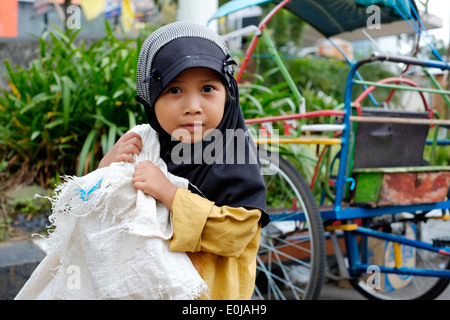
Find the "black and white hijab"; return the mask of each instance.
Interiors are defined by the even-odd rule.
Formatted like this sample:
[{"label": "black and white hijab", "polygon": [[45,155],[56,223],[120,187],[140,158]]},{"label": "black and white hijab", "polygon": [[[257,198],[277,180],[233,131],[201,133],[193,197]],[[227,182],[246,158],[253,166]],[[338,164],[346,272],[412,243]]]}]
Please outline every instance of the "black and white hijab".
[{"label": "black and white hijab", "polygon": [[[138,61],[136,85],[137,89],[136,99],[144,106],[149,123],[158,133],[161,147],[161,157],[166,163],[170,173],[188,179],[190,183],[190,190],[205,197],[219,206],[243,207],[249,209],[260,209],[262,213],[261,222],[264,227],[270,220],[266,212],[266,191],[255,146],[247,130],[239,103],[238,85],[233,76],[234,72],[227,47],[222,38],[215,32],[203,26],[193,23],[180,21],[161,27],[149,36],[142,45]],[[184,70],[195,67],[210,68],[219,74],[227,90],[227,98],[222,120],[214,134],[209,135],[199,142],[189,145],[172,138],[160,125],[155,115],[154,104],[167,85]]]}]

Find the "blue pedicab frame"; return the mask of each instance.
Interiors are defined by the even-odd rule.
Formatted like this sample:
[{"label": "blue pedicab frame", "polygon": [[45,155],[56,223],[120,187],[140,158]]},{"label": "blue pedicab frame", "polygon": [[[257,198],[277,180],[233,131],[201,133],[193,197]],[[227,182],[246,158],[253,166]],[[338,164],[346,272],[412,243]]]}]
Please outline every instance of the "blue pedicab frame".
[{"label": "blue pedicab frame", "polygon": [[[339,166],[335,184],[335,196],[333,208],[319,209],[320,216],[328,233],[340,232],[345,241],[346,256],[348,260],[347,277],[351,279],[365,273],[372,265],[368,263],[367,241],[361,241],[361,236],[376,238],[394,243],[395,267],[378,266],[380,272],[385,273],[443,278],[447,279],[441,287],[446,286],[450,280],[450,261],[444,270],[440,269],[433,270],[407,267],[402,265],[400,244],[437,253],[446,256],[450,256],[450,248],[447,243],[439,246],[393,234],[376,230],[354,223],[355,219],[376,217],[384,215],[393,215],[406,212],[410,213],[427,212],[438,209],[442,211],[442,220],[450,220],[450,216],[447,211],[450,207],[450,199],[429,203],[417,203],[404,205],[366,206],[343,206],[345,196],[349,189],[353,189],[356,182],[352,176],[352,170],[349,166],[352,144],[351,136],[354,122],[364,122],[368,119],[352,115],[352,103],[353,89],[354,85],[387,87],[393,90],[405,90],[405,86],[393,84],[384,84],[363,81],[357,70],[362,66],[370,63],[381,62],[387,62],[445,70],[450,70],[450,65],[446,62],[433,60],[422,60],[414,58],[399,56],[389,56],[381,54],[373,54],[372,56],[354,63],[348,60],[351,67],[347,78],[343,111],[331,111],[317,114],[317,116],[342,116],[342,134],[340,138]],[[317,17],[310,18],[317,6],[322,11],[340,2],[336,0],[329,0],[318,3],[304,0],[287,0],[281,1],[259,0],[235,1],[226,2],[210,20],[219,18],[241,9],[252,6],[265,4],[271,2],[278,5],[264,18],[259,26],[252,29],[255,34],[237,77],[239,81],[259,38],[264,38],[272,54],[283,75],[288,82],[298,103],[302,103],[302,97],[299,91],[269,38],[263,32],[270,19],[282,8],[286,8],[309,23],[326,37],[328,37],[363,26],[365,22],[361,18],[361,12],[351,15],[351,19],[346,19],[345,14],[341,13],[341,25],[337,20],[332,28],[316,23]],[[413,12],[414,18],[419,19],[413,2],[405,0],[401,2],[402,9],[395,15],[384,14],[382,24],[405,18],[405,11]],[[303,119],[316,116],[313,111],[285,116],[254,119],[248,119],[247,124],[271,122],[290,119]],[[282,221],[306,221],[303,211],[289,210],[271,216],[273,222]],[[425,125],[439,125],[450,126],[450,120],[430,119],[407,119],[413,123]],[[426,92],[438,93],[446,97],[450,92],[437,88]],[[433,141],[440,145],[449,144],[449,140]],[[356,21],[351,25],[342,27],[346,20]],[[443,166],[436,170],[450,171],[450,167]],[[422,88],[411,87],[407,89],[415,91],[426,90]],[[355,1],[349,0],[343,0],[349,5]],[[379,105],[372,96],[371,99],[375,105]],[[368,294],[369,299],[377,296]],[[337,221],[341,222],[338,224],[329,223]],[[286,143],[297,143],[291,140]],[[352,4],[354,9],[358,7]]]}]

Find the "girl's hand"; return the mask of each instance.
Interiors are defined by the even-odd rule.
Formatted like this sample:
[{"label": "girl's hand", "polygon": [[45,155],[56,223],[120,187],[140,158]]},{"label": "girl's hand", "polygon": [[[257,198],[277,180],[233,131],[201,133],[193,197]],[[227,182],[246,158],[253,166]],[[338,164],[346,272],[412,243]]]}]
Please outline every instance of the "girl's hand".
[{"label": "girl's hand", "polygon": [[143,161],[136,166],[132,181],[136,190],[142,190],[143,192],[164,203],[165,206],[170,210],[172,209],[172,205],[177,189],[177,187],[170,182],[161,170],[150,161]]},{"label": "girl's hand", "polygon": [[137,134],[133,132],[127,132],[121,137],[111,149],[102,159],[99,164],[99,168],[107,167],[114,162],[121,162],[123,161],[132,163],[134,160],[132,154],[139,154],[143,146],[141,137]]}]

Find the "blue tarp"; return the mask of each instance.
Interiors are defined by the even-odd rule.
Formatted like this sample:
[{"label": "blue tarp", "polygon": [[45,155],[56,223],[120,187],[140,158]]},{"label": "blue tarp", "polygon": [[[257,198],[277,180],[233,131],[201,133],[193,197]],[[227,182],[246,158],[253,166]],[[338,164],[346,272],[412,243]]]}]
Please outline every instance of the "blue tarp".
[{"label": "blue tarp", "polygon": [[[327,37],[350,31],[366,26],[369,18],[373,13],[367,11],[368,6],[375,5],[379,6],[380,22],[382,24],[404,19],[399,11],[405,16],[410,16],[412,0],[293,0],[284,7]],[[232,0],[221,6],[214,16],[210,19],[216,19],[242,9],[256,5],[262,5],[270,2],[275,3],[279,3],[283,0]]]}]

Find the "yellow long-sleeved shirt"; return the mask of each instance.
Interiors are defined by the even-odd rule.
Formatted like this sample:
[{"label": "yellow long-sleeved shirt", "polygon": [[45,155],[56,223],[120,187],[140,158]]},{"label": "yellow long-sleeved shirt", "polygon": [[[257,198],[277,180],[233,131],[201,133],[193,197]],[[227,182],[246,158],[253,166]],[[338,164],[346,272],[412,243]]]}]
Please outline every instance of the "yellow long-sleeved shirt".
[{"label": "yellow long-sleeved shirt", "polygon": [[248,210],[242,207],[236,208],[226,206],[218,207],[213,202],[184,189],[178,189],[175,196],[172,207],[173,238],[171,239],[169,249],[173,251],[186,251],[209,288],[208,297],[204,295],[202,299],[208,298],[215,300],[222,299],[226,300],[245,299],[250,299],[254,288],[256,272],[256,256],[259,245],[261,226],[259,222],[261,211],[257,209]]}]

